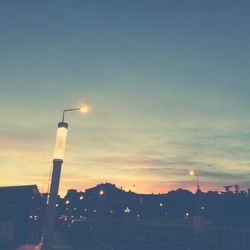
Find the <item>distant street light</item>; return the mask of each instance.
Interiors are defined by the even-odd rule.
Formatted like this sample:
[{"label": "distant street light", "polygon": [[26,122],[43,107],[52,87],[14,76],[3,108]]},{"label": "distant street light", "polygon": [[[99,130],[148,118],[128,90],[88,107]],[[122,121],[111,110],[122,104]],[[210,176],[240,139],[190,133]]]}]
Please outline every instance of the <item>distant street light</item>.
[{"label": "distant street light", "polygon": [[[64,158],[65,150],[67,135],[68,127],[68,123],[64,122],[65,112],[74,111],[80,110],[83,113],[87,113],[90,107],[86,104],[84,104],[78,108],[74,108],[68,109],[63,110],[62,121],[58,123],[56,138],[55,148],[53,160],[53,167],[51,181],[49,197],[48,206],[46,211],[44,231],[44,239],[43,250],[51,250],[52,248],[53,238],[54,224],[56,216],[56,207],[59,185],[60,182],[61,168]],[[66,201],[66,205],[70,203]]]},{"label": "distant street light", "polygon": [[201,192],[199,184],[199,177],[198,173],[192,170],[190,170],[189,173],[189,175],[194,176],[196,176],[196,184],[197,188],[196,192],[197,200],[197,215],[200,216],[201,216],[202,212],[203,209],[204,211],[204,207],[202,206],[201,205]]},{"label": "distant street light", "polygon": [[190,176],[196,176],[196,188],[197,188],[196,192],[198,193],[200,190],[199,181],[199,177],[198,173],[193,170],[190,170],[189,173]]}]

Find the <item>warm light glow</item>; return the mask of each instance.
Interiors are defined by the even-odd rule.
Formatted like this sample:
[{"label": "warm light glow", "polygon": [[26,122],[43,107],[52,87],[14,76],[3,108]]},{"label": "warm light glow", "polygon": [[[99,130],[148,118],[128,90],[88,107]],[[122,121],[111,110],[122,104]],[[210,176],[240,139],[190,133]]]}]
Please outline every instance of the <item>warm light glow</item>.
[{"label": "warm light glow", "polygon": [[80,200],[83,200],[85,198],[82,196],[80,196]]},{"label": "warm light glow", "polygon": [[65,150],[67,134],[67,123],[59,123],[59,125],[57,131],[55,147],[54,155],[53,159],[62,160],[64,159]]},{"label": "warm light glow", "polygon": [[104,191],[102,190],[101,189],[99,193],[101,196],[104,195]]},{"label": "warm light glow", "polygon": [[82,106],[81,104],[80,111],[83,113],[87,113],[89,110],[89,105],[85,104],[83,104]]},{"label": "warm light glow", "polygon": [[195,174],[196,173],[192,170],[190,170],[189,173],[190,176],[194,176]]}]

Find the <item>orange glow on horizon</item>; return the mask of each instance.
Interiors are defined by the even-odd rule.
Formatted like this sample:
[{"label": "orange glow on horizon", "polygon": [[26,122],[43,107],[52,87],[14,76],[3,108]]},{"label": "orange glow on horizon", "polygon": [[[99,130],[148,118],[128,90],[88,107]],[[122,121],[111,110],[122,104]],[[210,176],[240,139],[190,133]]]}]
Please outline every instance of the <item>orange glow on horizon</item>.
[{"label": "orange glow on horizon", "polygon": [[[170,183],[172,184],[150,183],[142,183],[138,184],[139,189],[138,192],[132,189],[133,184],[131,184],[127,182],[121,183],[116,183],[111,181],[108,183],[114,184],[118,188],[123,190],[127,192],[130,190],[130,191],[141,194],[165,194],[171,191],[173,191],[179,189],[183,189],[188,190],[195,194],[196,190],[196,186],[192,184],[187,184],[183,185],[177,183],[175,184]],[[104,181],[96,183],[92,182],[86,183],[86,186],[78,185],[74,186],[63,186],[63,183],[61,183],[60,190],[60,195],[63,196],[66,194],[68,189],[75,189],[79,192],[83,192],[87,189],[95,187],[99,184],[103,183],[107,183]],[[217,192],[223,191],[223,187],[207,183],[204,183],[201,187],[202,192],[215,191],[219,191]],[[105,192],[102,190],[103,192],[102,196]],[[101,189],[99,192],[100,195]]]}]

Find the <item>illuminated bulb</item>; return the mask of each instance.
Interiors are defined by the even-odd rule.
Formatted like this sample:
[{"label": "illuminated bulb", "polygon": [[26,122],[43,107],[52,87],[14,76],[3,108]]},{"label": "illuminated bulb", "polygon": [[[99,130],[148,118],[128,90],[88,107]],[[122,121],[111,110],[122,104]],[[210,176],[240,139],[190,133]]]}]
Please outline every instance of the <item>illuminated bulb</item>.
[{"label": "illuminated bulb", "polygon": [[80,111],[83,113],[87,113],[89,110],[89,106],[87,104],[83,104],[82,106],[81,104]]},{"label": "illuminated bulb", "polygon": [[189,173],[190,177],[191,176],[195,175],[194,171],[192,170],[190,170]]}]

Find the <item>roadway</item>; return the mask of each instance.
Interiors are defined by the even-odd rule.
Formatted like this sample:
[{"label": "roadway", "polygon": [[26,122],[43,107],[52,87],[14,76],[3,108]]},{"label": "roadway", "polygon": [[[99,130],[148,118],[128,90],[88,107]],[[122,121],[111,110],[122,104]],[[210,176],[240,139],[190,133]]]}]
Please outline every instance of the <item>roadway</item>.
[{"label": "roadway", "polygon": [[249,250],[250,242],[250,230],[235,228],[221,228],[209,226],[204,233],[200,235],[193,234],[192,224],[188,221],[183,221],[175,222],[163,219],[161,220],[145,220],[136,218],[134,219],[91,219],[90,221],[94,228],[94,234],[93,241],[88,243],[84,242],[76,243],[71,241],[64,232],[56,232],[55,237],[55,242],[53,250],[138,250]]}]

